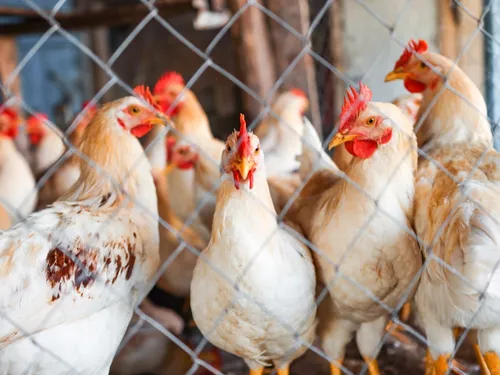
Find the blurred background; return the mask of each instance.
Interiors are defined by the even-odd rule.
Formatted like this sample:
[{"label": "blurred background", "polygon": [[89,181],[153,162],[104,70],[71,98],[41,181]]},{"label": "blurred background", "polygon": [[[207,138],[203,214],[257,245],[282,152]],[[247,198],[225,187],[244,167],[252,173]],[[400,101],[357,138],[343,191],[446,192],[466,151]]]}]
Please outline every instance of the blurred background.
[{"label": "blurred background", "polygon": [[[34,110],[47,113],[51,120],[63,128],[81,107],[83,101],[90,99],[106,85],[112,76],[105,71],[110,68],[121,80],[132,86],[143,83],[153,85],[165,70],[176,70],[189,80],[205,62],[200,53],[204,53],[216,64],[251,88],[263,98],[271,100],[276,91],[270,91],[278,80],[277,90],[297,87],[305,90],[311,100],[310,117],[317,128],[327,135],[332,131],[347,79],[356,82],[362,79],[376,92],[376,100],[388,101],[405,92],[402,84],[383,84],[383,77],[391,68],[409,38],[423,38],[431,43],[431,48],[459,61],[459,65],[479,86],[487,97],[491,119],[495,122],[500,115],[499,95],[500,65],[495,63],[500,50],[500,33],[499,2],[486,0],[420,0],[416,1],[372,0],[367,1],[345,0],[267,0],[261,3],[297,31],[293,33],[268,15],[252,6],[228,26],[225,21],[247,3],[243,0],[156,0],[154,5],[168,26],[150,14],[147,6],[139,1],[127,0],[29,0],[1,0],[0,5],[0,77],[15,94],[19,93]],[[206,66],[192,86],[209,116],[215,135],[223,138],[233,129],[239,112],[243,110],[252,121],[258,114],[262,105],[242,90],[239,86],[215,69]],[[32,8],[33,3],[41,11],[52,12],[57,23],[75,39],[70,40]],[[121,88],[115,84],[103,93],[102,100],[109,100],[123,95]],[[303,53],[304,37],[310,40],[310,53]],[[105,62],[105,67],[94,63],[95,56]],[[482,17],[486,6],[490,11]],[[80,43],[89,49],[82,51]]]}]

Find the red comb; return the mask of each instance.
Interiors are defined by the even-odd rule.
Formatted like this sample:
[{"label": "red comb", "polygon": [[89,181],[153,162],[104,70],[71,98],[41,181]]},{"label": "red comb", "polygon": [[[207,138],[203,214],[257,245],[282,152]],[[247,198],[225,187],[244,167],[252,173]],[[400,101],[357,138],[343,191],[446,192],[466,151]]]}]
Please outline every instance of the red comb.
[{"label": "red comb", "polygon": [[45,120],[48,120],[48,116],[46,114],[42,113],[35,113],[35,114],[29,117],[26,121],[26,122],[28,129],[36,129],[42,127]]},{"label": "red comb", "polygon": [[410,40],[407,47],[406,48],[395,65],[395,69],[398,68],[402,67],[408,63],[412,56],[415,52],[421,54],[427,52],[428,48],[427,42],[424,40],[420,40],[417,42],[414,40]]},{"label": "red comb", "polygon": [[12,120],[16,120],[18,117],[17,112],[13,109],[8,107],[0,106],[0,114],[3,114],[10,118]]},{"label": "red comb", "polygon": [[177,84],[183,86],[185,86],[185,82],[182,76],[178,73],[174,71],[168,71],[158,80],[154,87],[154,88],[153,92],[156,94],[160,94],[169,86],[173,84]]},{"label": "red comb", "polygon": [[366,108],[367,104],[372,98],[372,91],[360,81],[359,86],[360,88],[359,93],[352,87],[346,91],[347,96],[344,98],[344,102],[341,113],[340,118],[340,124],[339,131],[343,133],[348,130],[350,126],[356,119],[362,111]]},{"label": "red comb", "polygon": [[250,155],[250,139],[249,135],[247,131],[247,125],[246,123],[244,114],[240,113],[240,129],[238,134],[238,138],[240,142],[238,149],[239,152],[242,157],[246,157],[246,156]]},{"label": "red comb", "polygon": [[143,85],[139,85],[134,88],[134,92],[145,101],[158,111],[162,111],[160,106],[159,105],[153,97],[149,87]]},{"label": "red comb", "polygon": [[298,88],[292,88],[291,90],[290,88],[290,93],[299,97],[307,98],[307,97],[304,91]]}]

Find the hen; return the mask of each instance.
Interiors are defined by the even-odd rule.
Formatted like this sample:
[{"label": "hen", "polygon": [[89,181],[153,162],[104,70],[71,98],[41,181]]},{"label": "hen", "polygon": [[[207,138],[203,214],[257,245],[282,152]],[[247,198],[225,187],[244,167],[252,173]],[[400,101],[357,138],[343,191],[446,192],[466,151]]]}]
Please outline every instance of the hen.
[{"label": "hen", "polygon": [[486,105],[479,90],[472,81],[454,62],[439,54],[430,52],[425,41],[411,41],[396,64],[393,71],[386,76],[386,82],[403,78],[405,87],[411,92],[422,92],[423,100],[418,116],[421,126],[416,130],[418,145],[427,153],[420,158],[416,182],[415,228],[417,235],[423,240],[428,260],[416,294],[416,303],[427,337],[431,360],[426,370],[441,375],[448,372],[450,356],[454,351],[453,327],[466,327],[478,329],[478,343],[487,365],[492,375],[500,375],[500,271],[497,267],[500,257],[500,167],[500,155],[492,148],[492,135],[486,115]]},{"label": "hen", "polygon": [[[54,131],[35,118],[29,125],[28,130],[30,141],[35,148],[35,154],[34,163],[39,167],[35,170],[39,181],[43,179],[43,183],[40,189],[38,207],[43,208],[51,204],[62,196],[67,193],[80,176],[79,157],[73,154],[65,154],[66,147],[58,134]],[[97,111],[97,107],[85,103],[82,111],[77,117],[78,123],[68,138],[71,145],[78,147],[80,143],[85,129]],[[49,169],[57,162],[57,169],[53,171]]]},{"label": "hen", "polygon": [[[159,104],[167,115],[171,116],[175,124],[177,132],[177,144],[182,145],[195,145],[200,148],[201,157],[207,159],[212,169],[216,167],[225,144],[214,137],[211,131],[208,119],[201,105],[193,92],[185,87],[184,79],[176,72],[166,72],[156,84],[154,90],[155,97]],[[213,194],[209,191],[205,191],[198,185],[194,184],[194,170],[175,168],[167,177],[169,191],[177,198],[171,201],[172,208],[182,221],[187,221],[196,209],[206,199],[211,202]],[[212,220],[210,212],[214,213],[211,203],[204,206],[199,214],[193,220],[191,226],[198,233],[207,239],[211,236],[206,223]],[[208,212],[202,211],[208,208]]]},{"label": "hen", "polygon": [[279,375],[288,375],[290,363],[304,352],[314,339],[315,297],[315,274],[311,256],[307,247],[278,225],[269,190],[264,163],[264,154],[260,149],[258,137],[248,132],[242,115],[240,130],[229,136],[222,158],[223,181],[217,194],[217,202],[211,240],[196,264],[191,285],[191,306],[195,322],[207,339],[216,346],[243,358],[250,368],[250,374],[259,375],[263,373],[263,366],[273,362]]},{"label": "hen", "polygon": [[[320,148],[321,166],[309,180],[294,205],[294,216],[317,251],[313,253],[317,268],[318,278],[328,289],[329,293],[318,310],[319,324],[318,329],[323,349],[332,360],[331,367],[332,375],[340,374],[346,346],[355,331],[359,349],[367,364],[370,375],[379,375],[379,370],[375,358],[385,332],[385,327],[389,313],[385,308],[398,309],[411,295],[416,282],[415,277],[421,265],[421,254],[411,229],[414,187],[414,175],[417,157],[416,143],[411,123],[401,110],[392,104],[371,102],[372,94],[368,87],[360,83],[360,92],[348,91],[341,114],[339,131],[330,143],[330,149],[343,143],[354,158],[344,171],[348,179],[339,178],[339,172]],[[302,156],[303,163],[312,167],[317,164],[318,154],[309,151],[304,147],[308,154]],[[308,168],[301,168],[302,176]]]},{"label": "hen", "polygon": [[299,166],[296,157],[301,154],[302,148],[301,138],[303,134],[304,124],[308,120],[304,117],[304,113],[307,109],[309,104],[307,97],[303,91],[299,89],[293,89],[280,93],[270,108],[279,118],[274,117],[273,114],[268,114],[267,118],[256,128],[255,135],[259,137],[262,149],[266,154],[266,171],[268,176],[283,175],[288,175],[297,170]]},{"label": "hen", "polygon": [[17,149],[14,140],[18,132],[19,117],[15,111],[6,107],[0,107],[0,202],[8,212],[13,223],[23,220],[27,216],[34,210],[37,202],[37,191],[35,188],[35,179],[31,169],[27,161],[20,153]]},{"label": "hen", "polygon": [[[136,97],[127,97],[103,106],[89,125],[83,137],[81,151],[94,165],[82,160],[80,178],[70,191],[51,207],[31,215],[25,221],[0,234],[0,307],[2,314],[0,321],[0,374],[67,374],[73,371],[86,374],[108,374],[112,359],[124,333],[138,299],[149,287],[149,283],[159,263],[157,213],[157,201],[149,164],[137,139],[149,131],[152,125],[165,122],[164,117]],[[152,97],[147,96],[143,89],[137,89],[151,105]]]},{"label": "hen", "polygon": [[33,155],[33,169],[36,176],[38,176],[44,172],[58,160],[63,154],[65,150],[65,146],[61,137],[58,133],[45,123],[48,119],[47,115],[41,113],[37,113],[29,118],[26,122],[27,127],[26,131],[28,135],[30,143],[34,148]]}]

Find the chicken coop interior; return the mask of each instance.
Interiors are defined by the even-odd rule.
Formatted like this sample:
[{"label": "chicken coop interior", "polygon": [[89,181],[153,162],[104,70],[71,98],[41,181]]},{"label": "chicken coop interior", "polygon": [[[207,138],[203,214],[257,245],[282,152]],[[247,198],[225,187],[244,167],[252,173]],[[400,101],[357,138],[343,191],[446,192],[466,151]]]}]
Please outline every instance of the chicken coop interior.
[{"label": "chicken coop interior", "polygon": [[0,0],[0,375],[264,375],[443,375],[447,374],[500,375],[500,217],[500,139],[496,130],[500,115],[500,0]]}]

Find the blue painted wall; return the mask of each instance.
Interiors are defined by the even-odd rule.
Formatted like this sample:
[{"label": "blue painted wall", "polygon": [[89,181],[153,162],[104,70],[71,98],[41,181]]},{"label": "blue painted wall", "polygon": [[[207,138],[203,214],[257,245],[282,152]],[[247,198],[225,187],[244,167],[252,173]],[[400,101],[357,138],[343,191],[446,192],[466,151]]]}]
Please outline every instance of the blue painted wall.
[{"label": "blue painted wall", "polygon": [[[60,35],[55,32],[43,45],[22,69],[21,74],[23,98],[27,104],[37,111],[47,113],[51,120],[65,128],[65,117],[69,116],[71,112],[79,110],[83,101],[89,99],[88,84],[83,84],[83,79],[90,79],[85,70],[85,55],[75,46]],[[18,62],[22,61],[43,34],[30,34],[17,37],[18,53]],[[51,10],[58,0],[35,0],[37,4],[47,10]],[[30,8],[21,0],[2,0],[2,5]],[[67,0],[59,11],[63,12],[73,9],[74,0]]]}]

